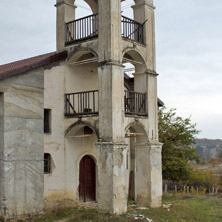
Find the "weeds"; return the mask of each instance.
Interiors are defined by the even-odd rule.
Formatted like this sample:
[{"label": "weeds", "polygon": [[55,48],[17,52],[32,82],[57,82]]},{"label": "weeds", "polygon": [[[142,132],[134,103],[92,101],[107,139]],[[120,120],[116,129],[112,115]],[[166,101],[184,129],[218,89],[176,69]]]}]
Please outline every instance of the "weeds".
[{"label": "weeds", "polygon": [[[148,217],[152,222],[189,222],[222,222],[222,198],[219,196],[192,196],[191,198],[187,196],[177,195],[179,196],[173,195],[175,196],[165,196],[163,199],[163,204],[171,206],[166,209],[162,207],[154,209],[150,208],[146,210],[139,210],[130,207],[133,203],[129,203],[129,210],[126,214],[119,216],[106,213],[99,212],[94,209],[86,209],[78,207],[74,208],[70,208],[56,209],[51,212],[38,217],[35,217],[29,220],[24,221],[39,222],[54,222],[63,220],[65,222],[146,222]],[[144,215],[140,216],[137,215]]]}]

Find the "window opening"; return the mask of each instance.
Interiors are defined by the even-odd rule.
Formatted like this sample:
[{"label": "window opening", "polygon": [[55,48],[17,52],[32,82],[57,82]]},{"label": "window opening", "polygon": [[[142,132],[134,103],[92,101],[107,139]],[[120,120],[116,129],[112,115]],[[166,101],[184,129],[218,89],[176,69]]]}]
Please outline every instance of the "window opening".
[{"label": "window opening", "polygon": [[51,109],[44,109],[44,133],[51,133]]},{"label": "window opening", "polygon": [[4,115],[3,112],[4,114],[4,104],[3,106],[4,102],[4,95],[1,91],[0,93],[0,117]]},{"label": "window opening", "polygon": [[51,155],[49,153],[45,153],[44,156],[44,173],[46,174],[51,173]]}]

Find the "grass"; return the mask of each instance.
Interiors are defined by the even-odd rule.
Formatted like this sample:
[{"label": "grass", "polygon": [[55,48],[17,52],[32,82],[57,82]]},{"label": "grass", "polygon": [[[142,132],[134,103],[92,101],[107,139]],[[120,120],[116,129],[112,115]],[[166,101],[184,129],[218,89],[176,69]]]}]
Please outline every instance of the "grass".
[{"label": "grass", "polygon": [[[146,210],[136,210],[132,206],[128,213],[120,216],[104,213],[100,213],[96,210],[92,209],[74,208],[70,208],[58,209],[44,215],[34,218],[27,219],[23,221],[40,222],[61,222],[62,218],[66,222],[130,222],[139,221],[137,222],[147,221],[145,217],[152,219],[153,222],[198,222],[222,222],[222,196],[200,196],[196,197],[188,196],[167,196],[163,198],[163,204],[173,204],[169,209],[162,208],[154,209],[149,208]],[[144,215],[144,219],[135,220],[135,215],[140,215]]]},{"label": "grass", "polygon": [[169,211],[166,209],[161,208],[159,209],[150,209],[143,213],[153,219],[154,222],[156,221],[159,222],[165,221],[174,222],[194,221],[207,222],[221,222],[222,220],[222,198],[216,197],[201,196],[199,197],[168,197],[164,198],[164,202],[168,204],[170,203],[173,204]]}]

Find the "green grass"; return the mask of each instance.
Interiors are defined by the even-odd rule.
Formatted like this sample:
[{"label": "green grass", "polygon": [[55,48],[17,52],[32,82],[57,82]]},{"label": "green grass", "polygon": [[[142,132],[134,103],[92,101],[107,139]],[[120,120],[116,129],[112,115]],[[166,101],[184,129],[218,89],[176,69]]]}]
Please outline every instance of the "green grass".
[{"label": "green grass", "polygon": [[67,208],[54,210],[53,212],[35,218],[31,218],[23,221],[42,222],[55,222],[65,218],[64,222],[130,222],[139,221],[137,222],[148,221],[144,219],[135,220],[134,215],[141,214],[153,220],[153,222],[197,222],[195,221],[204,222],[222,222],[222,197],[206,196],[191,197],[177,195],[179,196],[167,196],[163,198],[163,203],[168,204],[172,204],[170,210],[162,208],[154,209],[150,208],[146,210],[137,210],[133,209],[128,211],[128,213],[120,216],[103,213],[99,213],[98,211],[93,209],[73,208]]}]

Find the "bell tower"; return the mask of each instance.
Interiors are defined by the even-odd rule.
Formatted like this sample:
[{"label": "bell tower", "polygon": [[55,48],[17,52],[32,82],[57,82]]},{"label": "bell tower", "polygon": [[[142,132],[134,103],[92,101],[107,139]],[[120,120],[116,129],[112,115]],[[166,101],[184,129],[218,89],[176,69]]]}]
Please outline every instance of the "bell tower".
[{"label": "bell tower", "polygon": [[[157,114],[158,110],[157,101],[157,77],[155,59],[155,45],[154,12],[153,0],[134,0],[135,4],[132,8],[134,12],[134,20],[121,15],[121,0],[84,0],[91,8],[93,14],[83,18],[75,19],[75,12],[76,8],[74,0],[57,0],[57,50],[67,50],[69,55],[68,65],[73,64],[83,64],[90,67],[92,63],[96,63],[98,80],[98,87],[94,90],[98,91],[98,113],[92,107],[87,107],[87,120],[94,117],[96,112],[96,126],[98,131],[98,140],[96,144],[96,175],[97,181],[96,200],[100,209],[113,213],[120,214],[127,211],[127,203],[130,191],[138,206],[146,206],[157,207],[161,206],[162,198],[162,183],[161,150],[162,144],[159,143],[158,136],[158,125]],[[131,62],[135,67],[133,90],[127,89],[126,84],[126,78],[124,72],[124,63]],[[77,116],[85,119],[85,112]],[[90,118],[90,113],[94,115]]]}]

